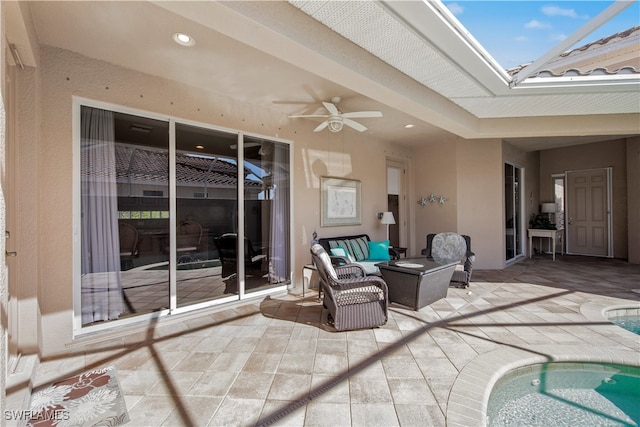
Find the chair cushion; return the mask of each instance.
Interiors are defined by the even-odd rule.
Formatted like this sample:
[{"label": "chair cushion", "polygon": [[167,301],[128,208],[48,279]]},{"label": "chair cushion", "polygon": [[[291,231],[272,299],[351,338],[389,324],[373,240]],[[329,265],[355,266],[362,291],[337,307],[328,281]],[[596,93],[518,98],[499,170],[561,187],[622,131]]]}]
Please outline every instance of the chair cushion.
[{"label": "chair cushion", "polygon": [[366,261],[356,262],[354,263],[362,267],[366,275],[380,275],[380,271],[376,264],[380,262],[379,260],[374,260],[376,261]]},{"label": "chair cushion", "polygon": [[431,254],[434,260],[441,262],[444,261],[460,261],[465,255],[467,250],[465,241],[463,237],[455,233],[446,232],[444,233],[439,233],[433,238]]},{"label": "chair cushion", "polygon": [[350,239],[349,242],[351,246],[351,251],[353,254],[356,261],[361,261],[366,260],[370,258],[369,251],[369,246],[367,238],[363,237],[359,237],[354,239]]}]

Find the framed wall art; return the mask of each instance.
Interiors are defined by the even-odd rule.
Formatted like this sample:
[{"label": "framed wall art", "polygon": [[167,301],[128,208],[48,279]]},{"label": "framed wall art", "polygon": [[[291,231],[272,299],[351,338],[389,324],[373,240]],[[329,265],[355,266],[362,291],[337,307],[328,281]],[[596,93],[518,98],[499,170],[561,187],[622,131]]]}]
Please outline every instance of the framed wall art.
[{"label": "framed wall art", "polygon": [[339,178],[325,177],[321,177],[321,205],[322,209],[321,226],[357,225],[361,223],[361,181]]}]

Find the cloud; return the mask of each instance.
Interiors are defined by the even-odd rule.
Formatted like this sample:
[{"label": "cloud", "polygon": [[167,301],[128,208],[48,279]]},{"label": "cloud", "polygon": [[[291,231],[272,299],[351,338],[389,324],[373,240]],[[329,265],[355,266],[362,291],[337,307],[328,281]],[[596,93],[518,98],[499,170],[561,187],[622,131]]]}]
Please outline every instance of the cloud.
[{"label": "cloud", "polygon": [[529,38],[525,36],[518,36],[517,38],[516,36],[514,40],[518,42],[525,42],[529,40]]},{"label": "cloud", "polygon": [[446,5],[450,12],[455,16],[463,14],[464,10],[464,9],[460,4],[456,3],[451,3]]},{"label": "cloud", "polygon": [[546,29],[551,28],[551,25],[547,23],[542,22],[535,19],[534,19],[526,23],[524,27],[528,29]]},{"label": "cloud", "polygon": [[560,42],[566,39],[567,37],[567,35],[563,34],[555,34],[550,36],[550,40]]},{"label": "cloud", "polygon": [[563,8],[556,6],[546,6],[541,8],[541,11],[547,16],[560,16],[567,17],[575,19],[587,19],[590,17],[587,15],[580,15],[573,9],[569,9]]}]

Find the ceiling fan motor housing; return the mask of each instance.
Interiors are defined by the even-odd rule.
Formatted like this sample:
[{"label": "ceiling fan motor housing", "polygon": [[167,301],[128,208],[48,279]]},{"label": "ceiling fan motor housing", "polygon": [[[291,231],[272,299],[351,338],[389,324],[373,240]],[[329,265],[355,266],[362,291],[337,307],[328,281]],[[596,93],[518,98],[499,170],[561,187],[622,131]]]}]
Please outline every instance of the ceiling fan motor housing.
[{"label": "ceiling fan motor housing", "polygon": [[343,127],[343,121],[342,117],[332,117],[328,119],[328,129],[332,132],[336,133],[341,131]]}]

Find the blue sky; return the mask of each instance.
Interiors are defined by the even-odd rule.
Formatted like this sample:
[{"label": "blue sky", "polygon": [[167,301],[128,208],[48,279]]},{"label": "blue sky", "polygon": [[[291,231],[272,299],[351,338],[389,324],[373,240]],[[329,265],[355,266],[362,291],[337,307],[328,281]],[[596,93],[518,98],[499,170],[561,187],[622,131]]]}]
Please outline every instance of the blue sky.
[{"label": "blue sky", "polygon": [[[503,0],[499,1],[469,0],[443,1],[449,9],[463,25],[503,68],[509,68],[528,63],[542,55],[608,7],[614,1],[579,1],[575,0],[549,1],[542,0],[526,1]],[[578,43],[577,47],[624,30],[640,25],[640,1],[629,0],[631,6]]]}]

